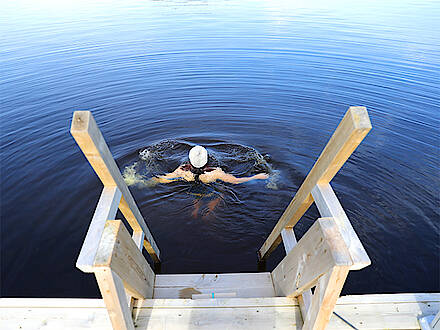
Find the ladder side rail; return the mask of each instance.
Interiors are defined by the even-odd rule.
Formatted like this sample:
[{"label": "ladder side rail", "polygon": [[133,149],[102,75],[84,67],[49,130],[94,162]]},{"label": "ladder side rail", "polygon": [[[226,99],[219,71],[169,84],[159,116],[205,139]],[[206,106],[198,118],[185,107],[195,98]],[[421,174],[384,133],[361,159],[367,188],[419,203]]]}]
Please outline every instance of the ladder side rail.
[{"label": "ladder side rail", "polygon": [[291,228],[298,222],[313,202],[312,189],[319,183],[329,183],[370,130],[371,125],[367,111],[365,107],[350,107],[324,149],[290,203],[282,215],[272,231],[258,252],[260,260],[266,258],[281,242],[281,231],[285,228]]},{"label": "ladder side rail", "polygon": [[105,187],[118,187],[122,194],[119,205],[119,208],[132,228],[134,232],[143,231],[145,237],[144,246],[154,261],[155,262],[160,262],[160,252],[155,241],[146,224],[144,219],[137,206],[136,203],[123,179],[118,167],[90,111],[75,111],[73,115],[71,130],[72,135]]}]

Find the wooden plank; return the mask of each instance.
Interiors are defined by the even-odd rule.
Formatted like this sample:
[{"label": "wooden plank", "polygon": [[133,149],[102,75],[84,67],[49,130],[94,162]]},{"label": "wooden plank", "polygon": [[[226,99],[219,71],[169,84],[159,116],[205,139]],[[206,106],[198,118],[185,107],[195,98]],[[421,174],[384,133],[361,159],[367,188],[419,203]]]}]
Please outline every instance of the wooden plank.
[{"label": "wooden plank", "polygon": [[[142,253],[143,245],[145,236],[143,232],[144,231],[133,231],[132,238],[136,245]],[[131,311],[136,303],[136,298],[132,296],[128,290],[126,290],[127,300],[129,303],[129,304]]]},{"label": "wooden plank", "polygon": [[276,295],[279,296],[296,296],[315,285],[320,276],[326,273],[335,266],[351,266],[352,262],[347,248],[342,238],[335,221],[331,218],[319,218],[312,226],[301,239],[298,243],[278,265],[272,272],[272,277]]},{"label": "wooden plank", "polygon": [[322,183],[316,185],[312,190],[312,196],[322,217],[331,217],[335,219],[335,221],[339,227],[341,234],[349,250],[353,263],[352,270],[359,270],[371,264],[371,261],[366,252],[362,244],[352,226],[344,210],[329,183]]},{"label": "wooden plank", "polygon": [[385,304],[389,303],[393,304],[400,303],[435,302],[440,302],[440,293],[401,293],[397,294],[374,294],[354,295],[350,295],[339,297],[338,304],[350,305],[369,304],[367,305],[376,304]]},{"label": "wooden plank", "polygon": [[[0,298],[0,329],[4,330],[33,329],[41,328],[48,329],[92,329],[107,330],[112,328],[103,299],[54,298]],[[334,311],[359,329],[419,329],[417,318],[421,315],[433,315],[440,309],[440,294],[436,293],[384,294],[343,296],[339,298]],[[296,322],[300,321],[299,308],[295,298],[273,297],[271,298],[237,298],[193,300],[189,299],[147,299],[142,302],[144,307],[138,309],[141,316],[142,324],[136,324],[136,329],[170,329],[161,316],[148,319],[150,315],[159,312],[171,311],[178,320],[179,311],[183,310],[187,313],[197,310],[201,312],[207,308],[212,309],[227,307],[225,311],[240,306],[245,313],[251,307],[268,307],[279,310],[277,317],[282,317],[296,314]],[[350,327],[333,314],[327,329],[332,330],[346,330]],[[203,322],[198,325],[188,326],[187,329],[207,329]],[[236,314],[223,314],[224,318],[235,317],[240,312]],[[242,323],[237,329],[243,328],[248,324],[242,319]],[[181,316],[181,328],[186,327]],[[289,329],[289,326],[281,327],[282,323],[278,328]],[[291,326],[291,328],[297,329],[301,326]]]},{"label": "wooden plank", "polygon": [[[38,329],[57,330],[76,330],[81,329],[106,330],[113,329],[109,317],[108,313],[105,306],[102,308],[94,308],[90,307],[84,308],[61,307],[43,308],[34,307],[22,308],[2,308],[0,311],[0,329],[5,330],[34,330]],[[101,299],[102,304],[104,304]]]},{"label": "wooden plank", "polygon": [[265,258],[278,246],[281,241],[280,235],[282,230],[287,227],[293,227],[312,204],[313,200],[311,193],[314,186],[319,183],[329,183],[334,176],[353,152],[370,130],[371,126],[367,111],[365,107],[350,107],[329,141],[292,200],[284,212],[267,239],[260,249],[259,254],[259,258]]},{"label": "wooden plank", "polygon": [[139,249],[141,252],[143,248],[144,236],[145,238],[145,236],[143,232],[141,231],[133,231],[132,238],[136,245]]},{"label": "wooden plank", "polygon": [[[355,308],[361,305],[396,305],[415,304],[419,303],[433,305],[434,307],[428,311],[433,315],[438,311],[435,307],[440,305],[440,293],[385,293],[380,294],[371,294],[349,295],[339,297],[337,305],[349,308]],[[103,299],[85,298],[0,298],[0,308],[86,308],[106,308]],[[242,298],[223,300],[197,302],[193,307],[211,307],[222,306],[226,303],[230,306],[283,306],[298,305],[296,298],[280,297],[273,297],[271,298],[254,298],[250,299]],[[188,307],[188,304],[195,303],[189,299],[150,299],[143,302],[144,308],[161,307],[167,308],[172,307]]]},{"label": "wooden plank", "polygon": [[304,320],[303,330],[322,330],[326,329],[331,317],[337,301],[344,284],[350,268],[349,266],[336,266],[320,278],[315,289],[311,304],[306,317]]},{"label": "wooden plank", "polygon": [[[419,315],[427,315],[433,313],[435,309],[440,307],[440,303],[436,302],[418,302],[392,303],[360,304],[356,305],[352,304],[347,305],[343,304],[339,305],[339,300],[334,311],[357,328],[365,330],[388,329],[420,329],[418,322]],[[333,314],[327,329],[349,329],[348,325]]]},{"label": "wooden plank", "polygon": [[[286,228],[282,230],[281,234],[286,253],[287,254],[297,245],[297,241],[294,232],[293,228]],[[297,297],[303,319],[304,320],[306,316],[311,303],[312,297],[312,293],[310,289],[303,291],[303,293]]]},{"label": "wooden plank", "polygon": [[90,111],[75,111],[73,116],[71,128],[71,133],[75,140],[100,179],[105,187],[117,186],[122,193],[122,196],[119,208],[135,232],[141,230],[145,233],[146,243],[146,248],[155,262],[160,262],[160,252],[127,186],[124,181],[115,161]]},{"label": "wooden plank", "polygon": [[214,292],[210,294],[194,294],[192,295],[192,299],[208,299],[227,298],[234,298],[237,296],[235,292],[215,293]]},{"label": "wooden plank", "polygon": [[116,187],[104,187],[99,200],[90,224],[75,266],[84,272],[89,273],[93,272],[93,264],[105,224],[108,219],[114,219],[116,214],[121,197],[121,191]]},{"label": "wooden plank", "polygon": [[204,288],[182,287],[178,288],[174,287],[174,288],[154,288],[153,299],[182,299],[191,298],[195,294],[205,294],[212,295],[212,293],[217,294],[222,293],[229,293],[234,292],[237,297],[244,298],[272,297],[274,297],[274,291],[273,287],[245,287],[241,288],[237,287],[233,288]]},{"label": "wooden plank", "polygon": [[154,291],[154,298],[191,298],[193,294],[201,294],[226,293],[235,292],[238,297],[246,298],[255,297],[272,297],[275,295],[270,272],[263,273],[244,273],[210,274],[187,274],[165,275],[156,275],[156,279]]},{"label": "wooden plank", "polygon": [[242,286],[256,287],[263,286],[272,286],[272,281],[270,272],[261,272],[259,273],[231,273],[209,274],[158,274],[156,277],[155,287],[184,287],[213,288],[224,288]]},{"label": "wooden plank", "polygon": [[110,220],[106,222],[96,257],[94,263],[94,269],[105,268],[110,268],[124,281],[124,287],[128,290],[130,294],[136,298],[141,299],[152,298],[155,275],[151,268],[136,245],[122,222],[118,220]]},{"label": "wooden plank", "polygon": [[140,308],[148,308],[161,309],[159,308],[170,309],[174,308],[178,309],[189,308],[191,309],[196,308],[225,308],[223,307],[232,308],[242,308],[265,307],[297,307],[299,306],[296,298],[282,297],[249,298],[242,298],[238,297],[236,298],[204,299],[200,300],[186,299],[149,299],[143,301]]},{"label": "wooden plank", "polygon": [[162,329],[170,330],[193,329],[222,329],[247,330],[251,329],[256,330],[279,329],[299,329],[302,322],[298,307],[254,307],[252,308],[225,308],[193,309],[142,309],[138,316],[136,324],[138,329]]},{"label": "wooden plank", "polygon": [[134,330],[134,325],[126,297],[123,283],[119,276],[109,268],[95,269],[95,275],[104,301],[114,330]]},{"label": "wooden plank", "polygon": [[282,239],[285,249],[286,254],[288,254],[297,244],[297,242],[296,237],[294,233],[293,228],[286,228],[281,231],[281,235]]}]

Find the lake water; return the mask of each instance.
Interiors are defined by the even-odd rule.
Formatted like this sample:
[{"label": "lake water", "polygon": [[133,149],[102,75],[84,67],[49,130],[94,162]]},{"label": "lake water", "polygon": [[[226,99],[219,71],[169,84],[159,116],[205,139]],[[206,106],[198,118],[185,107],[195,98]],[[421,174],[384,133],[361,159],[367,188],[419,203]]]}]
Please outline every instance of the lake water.
[{"label": "lake water", "polygon": [[[226,272],[257,271],[256,254],[350,105],[367,106],[373,124],[372,131],[333,180],[333,187],[373,263],[363,270],[350,273],[343,293],[414,292],[439,291],[439,235],[440,23],[440,3],[435,1],[365,1],[360,3],[297,1],[131,1],[117,2],[59,1],[9,2],[2,4],[0,41],[1,147],[1,291],[2,296],[99,297],[94,277],[74,267],[102,186],[69,133],[72,112],[91,109],[117,162],[128,180],[132,175],[131,190],[161,250],[163,273]],[[187,183],[176,183],[147,187],[140,182],[155,174],[171,170],[184,161],[189,147],[196,144],[204,144],[221,165],[238,176],[266,170],[271,172],[271,180],[250,182],[240,185],[215,184],[215,196],[199,201]],[[313,206],[294,229],[300,238],[319,215]],[[282,245],[269,259],[266,270],[272,270],[284,255]],[[154,151],[145,159],[139,154],[145,150]]]}]

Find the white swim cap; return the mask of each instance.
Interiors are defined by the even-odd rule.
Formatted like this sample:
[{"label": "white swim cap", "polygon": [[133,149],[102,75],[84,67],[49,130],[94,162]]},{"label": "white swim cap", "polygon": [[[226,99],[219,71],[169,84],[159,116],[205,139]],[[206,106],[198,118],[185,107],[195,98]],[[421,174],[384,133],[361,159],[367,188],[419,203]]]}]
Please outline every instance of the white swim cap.
[{"label": "white swim cap", "polygon": [[207,164],[208,160],[208,154],[207,150],[203,147],[198,145],[192,148],[189,153],[189,158],[191,165],[197,168],[201,168]]}]

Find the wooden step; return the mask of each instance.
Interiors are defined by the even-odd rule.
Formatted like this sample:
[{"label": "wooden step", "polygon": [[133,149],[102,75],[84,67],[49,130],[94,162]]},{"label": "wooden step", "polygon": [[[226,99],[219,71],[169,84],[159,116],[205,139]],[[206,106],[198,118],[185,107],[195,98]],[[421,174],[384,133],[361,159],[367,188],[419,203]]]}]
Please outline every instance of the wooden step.
[{"label": "wooden step", "polygon": [[174,299],[193,298],[193,295],[197,295],[201,294],[206,295],[219,294],[232,296],[233,295],[237,298],[255,298],[274,297],[275,293],[272,281],[271,273],[266,272],[260,273],[234,273],[212,274],[187,274],[165,275],[156,275],[153,298],[158,299]]}]

